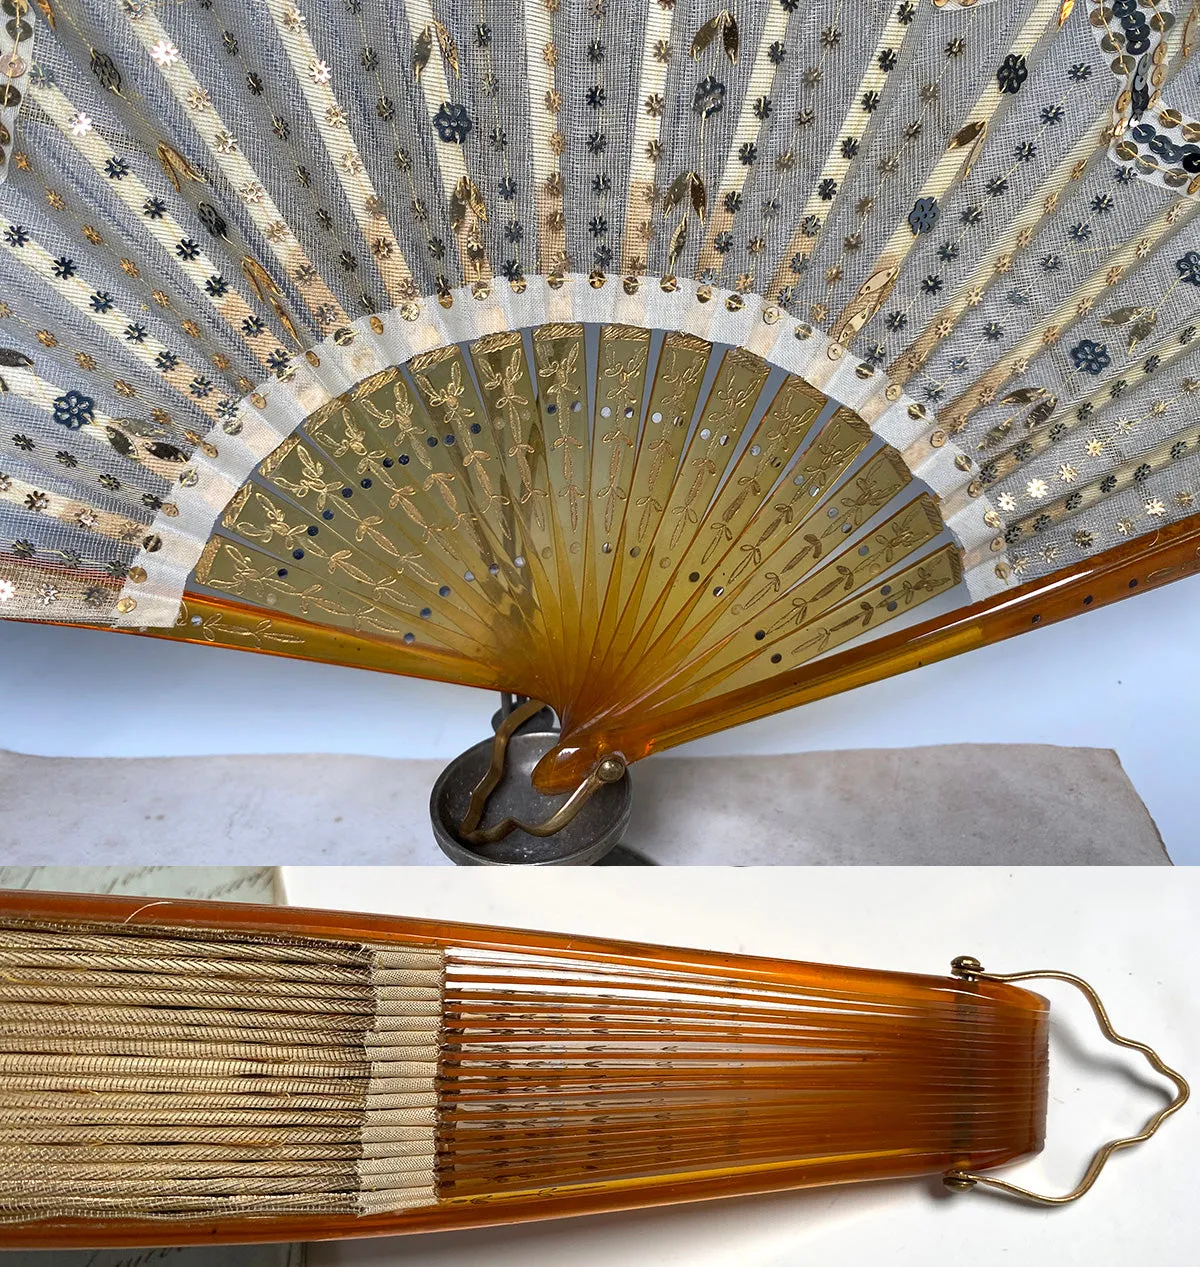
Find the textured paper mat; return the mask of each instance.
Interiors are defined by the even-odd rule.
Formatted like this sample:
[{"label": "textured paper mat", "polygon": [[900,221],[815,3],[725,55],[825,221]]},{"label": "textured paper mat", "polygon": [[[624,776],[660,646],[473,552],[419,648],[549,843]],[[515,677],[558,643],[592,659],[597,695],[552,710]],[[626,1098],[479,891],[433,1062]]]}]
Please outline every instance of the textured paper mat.
[{"label": "textured paper mat", "polygon": [[[1162,864],[1170,862],[1153,821],[1112,751],[1032,745],[959,745],[745,757],[662,757],[634,766],[634,813],[624,844],[665,864]],[[155,864],[449,864],[434,844],[428,822],[428,797],[442,761],[310,755],[173,758],[47,758],[0,752],[0,864],[118,865]]]}]

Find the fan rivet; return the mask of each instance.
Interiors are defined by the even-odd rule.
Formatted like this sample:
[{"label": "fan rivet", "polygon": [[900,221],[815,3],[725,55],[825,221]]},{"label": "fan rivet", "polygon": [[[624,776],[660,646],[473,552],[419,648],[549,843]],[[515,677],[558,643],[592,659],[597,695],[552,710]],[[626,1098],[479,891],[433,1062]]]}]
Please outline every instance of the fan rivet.
[{"label": "fan rivet", "polygon": [[806,340],[813,334],[813,327],[807,323],[803,322],[798,322],[794,330],[794,337],[799,340]]},{"label": "fan rivet", "polygon": [[546,280],[551,289],[557,290],[562,288],[565,283],[566,279],[564,275],[560,273],[555,272],[548,275]]},{"label": "fan rivet", "polygon": [[937,448],[944,446],[947,440],[947,436],[945,431],[939,429],[934,431],[930,436],[930,443],[932,447]]},{"label": "fan rivet", "polygon": [[134,610],[137,605],[136,600],[130,597],[124,597],[117,601],[116,607],[117,611],[122,614],[126,614]]},{"label": "fan rivet", "polygon": [[992,552],[997,553],[1002,552],[1005,547],[1005,542],[1003,536],[999,536],[992,539],[990,543],[990,548]]},{"label": "fan rivet", "polygon": [[965,472],[970,470],[972,465],[971,460],[966,454],[960,454],[955,460],[955,465],[957,469]]},{"label": "fan rivet", "polygon": [[602,288],[605,284],[607,279],[605,273],[598,269],[594,269],[589,275],[589,285],[594,289]]},{"label": "fan rivet", "polygon": [[998,529],[1002,527],[1002,521],[998,513],[993,510],[988,510],[984,516],[984,521],[986,525],[994,529]]},{"label": "fan rivet", "polygon": [[378,335],[383,333],[384,329],[384,324],[381,318],[373,314],[369,320],[369,325],[373,333]]},{"label": "fan rivet", "polygon": [[633,295],[639,292],[640,286],[640,280],[635,276],[628,276],[623,279],[623,286],[624,292],[628,295]]},{"label": "fan rivet", "polygon": [[491,287],[487,282],[479,281],[472,284],[472,296],[478,301],[482,301],[488,299],[491,294]]},{"label": "fan rivet", "polygon": [[255,407],[260,409],[265,407],[267,403],[265,396],[260,393],[253,393],[250,398],[251,402]]},{"label": "fan rivet", "polygon": [[660,289],[666,293],[673,293],[677,290],[678,284],[677,278],[673,275],[667,275],[660,279]]},{"label": "fan rivet", "polygon": [[909,406],[907,411],[909,416],[914,419],[919,419],[926,416],[926,412],[923,406],[919,402],[915,402]]},{"label": "fan rivet", "polygon": [[133,566],[128,571],[128,579],[135,583],[144,583],[147,578],[147,573],[141,566]]},{"label": "fan rivet", "polygon": [[871,366],[865,363],[860,363],[856,369],[856,376],[861,380],[865,380],[871,378],[874,372]]},{"label": "fan rivet", "polygon": [[243,428],[242,422],[238,419],[226,420],[222,425],[222,429],[224,433],[230,436],[235,436],[239,435]]},{"label": "fan rivet", "polygon": [[836,361],[840,359],[844,353],[844,348],[836,342],[831,342],[828,347],[827,352],[828,359],[832,361]]},{"label": "fan rivet", "polygon": [[982,485],[976,481],[972,481],[967,488],[968,495],[972,498],[977,498],[982,495],[983,490]]},{"label": "fan rivet", "polygon": [[613,755],[603,759],[596,768],[596,776],[602,782],[608,784],[616,783],[624,776],[626,768],[625,763],[620,757]]},{"label": "fan rivet", "polygon": [[333,338],[335,343],[339,346],[347,346],[353,343],[355,336],[354,331],[348,327],[341,327],[334,332]]},{"label": "fan rivet", "polygon": [[776,324],[780,319],[782,314],[780,309],[773,305],[769,305],[763,310],[762,317],[764,323],[771,325]]},{"label": "fan rivet", "polygon": [[708,303],[712,298],[713,293],[711,287],[706,285],[698,288],[696,294],[697,300],[702,303]]},{"label": "fan rivet", "polygon": [[900,397],[902,388],[897,384],[890,384],[885,392],[885,396],[888,401],[894,402]]},{"label": "fan rivet", "polygon": [[1008,564],[1002,561],[995,566],[994,572],[998,579],[1007,580],[1010,573],[1010,569]]}]

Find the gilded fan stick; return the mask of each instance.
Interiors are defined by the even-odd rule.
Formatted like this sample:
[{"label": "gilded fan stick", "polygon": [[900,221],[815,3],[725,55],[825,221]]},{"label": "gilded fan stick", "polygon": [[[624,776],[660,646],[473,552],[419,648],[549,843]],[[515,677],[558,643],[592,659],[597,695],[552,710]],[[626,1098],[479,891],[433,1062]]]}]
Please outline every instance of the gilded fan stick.
[{"label": "gilded fan stick", "polygon": [[147,0],[3,0],[0,53],[0,612],[345,663],[496,689],[551,706],[562,730],[532,775],[542,792],[582,795],[651,751],[1070,614],[1196,571],[1200,272],[1200,111],[1193,57],[1200,12],[1192,0],[953,0],[706,5],[698,0],[530,0],[500,9],[490,0],[272,0],[164,5]]},{"label": "gilded fan stick", "polygon": [[1048,1003],[963,956],[946,978],[835,967],[437,922],[210,903],[5,892],[0,900],[0,1244],[46,1247],[305,1239],[464,1227],[886,1177],[940,1176],[953,1189],[983,1185],[1051,1204],[1083,1196],[1111,1153],[1146,1138],[1187,1100],[1188,1085],[1147,1046],[1119,1036],[1087,983],[1061,972],[1018,974],[1066,979],[1085,991],[1109,1039],[1140,1051],[1177,1092],[1138,1135],[1102,1147],[1076,1189],[1060,1198],[1031,1193],[987,1172],[1041,1149],[1046,1112]]}]

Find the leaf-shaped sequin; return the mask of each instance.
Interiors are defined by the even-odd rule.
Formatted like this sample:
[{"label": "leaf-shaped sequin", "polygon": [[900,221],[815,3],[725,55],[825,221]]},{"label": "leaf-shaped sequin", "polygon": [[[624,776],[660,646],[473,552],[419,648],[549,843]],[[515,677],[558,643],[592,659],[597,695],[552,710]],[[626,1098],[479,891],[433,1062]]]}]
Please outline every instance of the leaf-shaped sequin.
[{"label": "leaf-shaped sequin", "polygon": [[705,183],[698,173],[693,171],[688,174],[692,205],[699,218],[703,221],[705,217],[707,206],[707,193]]},{"label": "leaf-shaped sequin", "polygon": [[102,88],[115,94],[120,94],[122,83],[122,76],[117,66],[109,55],[97,50],[92,50],[91,55],[90,68]]},{"label": "leaf-shaped sequin", "polygon": [[412,57],[412,67],[414,78],[419,81],[422,73],[428,63],[432,50],[432,34],[431,27],[427,25],[420,33],[414,42]]},{"label": "leaf-shaped sequin", "polygon": [[436,31],[440,50],[444,61],[457,78],[460,73],[459,55],[455,41],[447,29],[441,22],[435,21],[433,24]]},{"label": "leaf-shaped sequin", "polygon": [[185,453],[175,446],[165,442],[159,441],[149,445],[147,450],[150,455],[161,460],[183,463],[187,459]]},{"label": "leaf-shaped sequin", "polygon": [[1136,346],[1152,334],[1157,325],[1157,314],[1152,310],[1147,310],[1134,321],[1130,328],[1128,338],[1128,350],[1131,354]]},{"label": "leaf-shaped sequin", "polygon": [[1118,327],[1127,324],[1145,311],[1144,306],[1136,305],[1123,307],[1113,310],[1100,318],[1100,325],[1108,327]]},{"label": "leaf-shaped sequin", "polygon": [[722,45],[729,62],[737,62],[740,45],[740,35],[736,20],[728,10],[723,10],[698,28],[690,48],[690,55],[693,60],[698,60],[701,55],[711,45],[719,33],[722,38]]},{"label": "leaf-shaped sequin", "polygon": [[685,215],[672,236],[669,251],[670,262],[672,266],[685,249],[687,241],[687,216]]},{"label": "leaf-shaped sequin", "polygon": [[740,41],[739,29],[735,17],[727,11],[722,15],[725,20],[722,26],[722,34],[724,50],[730,62],[734,63],[738,60]]},{"label": "leaf-shaped sequin", "polygon": [[721,20],[721,14],[704,23],[697,31],[693,39],[690,50],[690,55],[693,60],[698,60],[700,56],[709,46],[720,30]]},{"label": "leaf-shaped sequin", "polygon": [[133,442],[125,433],[114,427],[108,425],[105,430],[108,440],[112,448],[123,456],[129,457],[133,455],[135,451]]}]

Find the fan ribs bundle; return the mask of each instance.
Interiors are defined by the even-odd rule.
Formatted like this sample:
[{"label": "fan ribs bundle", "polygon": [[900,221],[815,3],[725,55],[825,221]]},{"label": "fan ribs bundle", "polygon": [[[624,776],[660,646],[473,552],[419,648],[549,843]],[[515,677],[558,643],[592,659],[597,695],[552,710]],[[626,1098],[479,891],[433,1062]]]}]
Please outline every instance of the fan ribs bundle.
[{"label": "fan ribs bundle", "polygon": [[5,1243],[120,1245],[363,1235],[464,1226],[875,1178],[942,1174],[955,1167],[995,1167],[1040,1149],[1045,1125],[1048,1008],[1045,999],[1009,985],[814,965],[468,926],[263,908],[0,894],[0,1225]]}]

